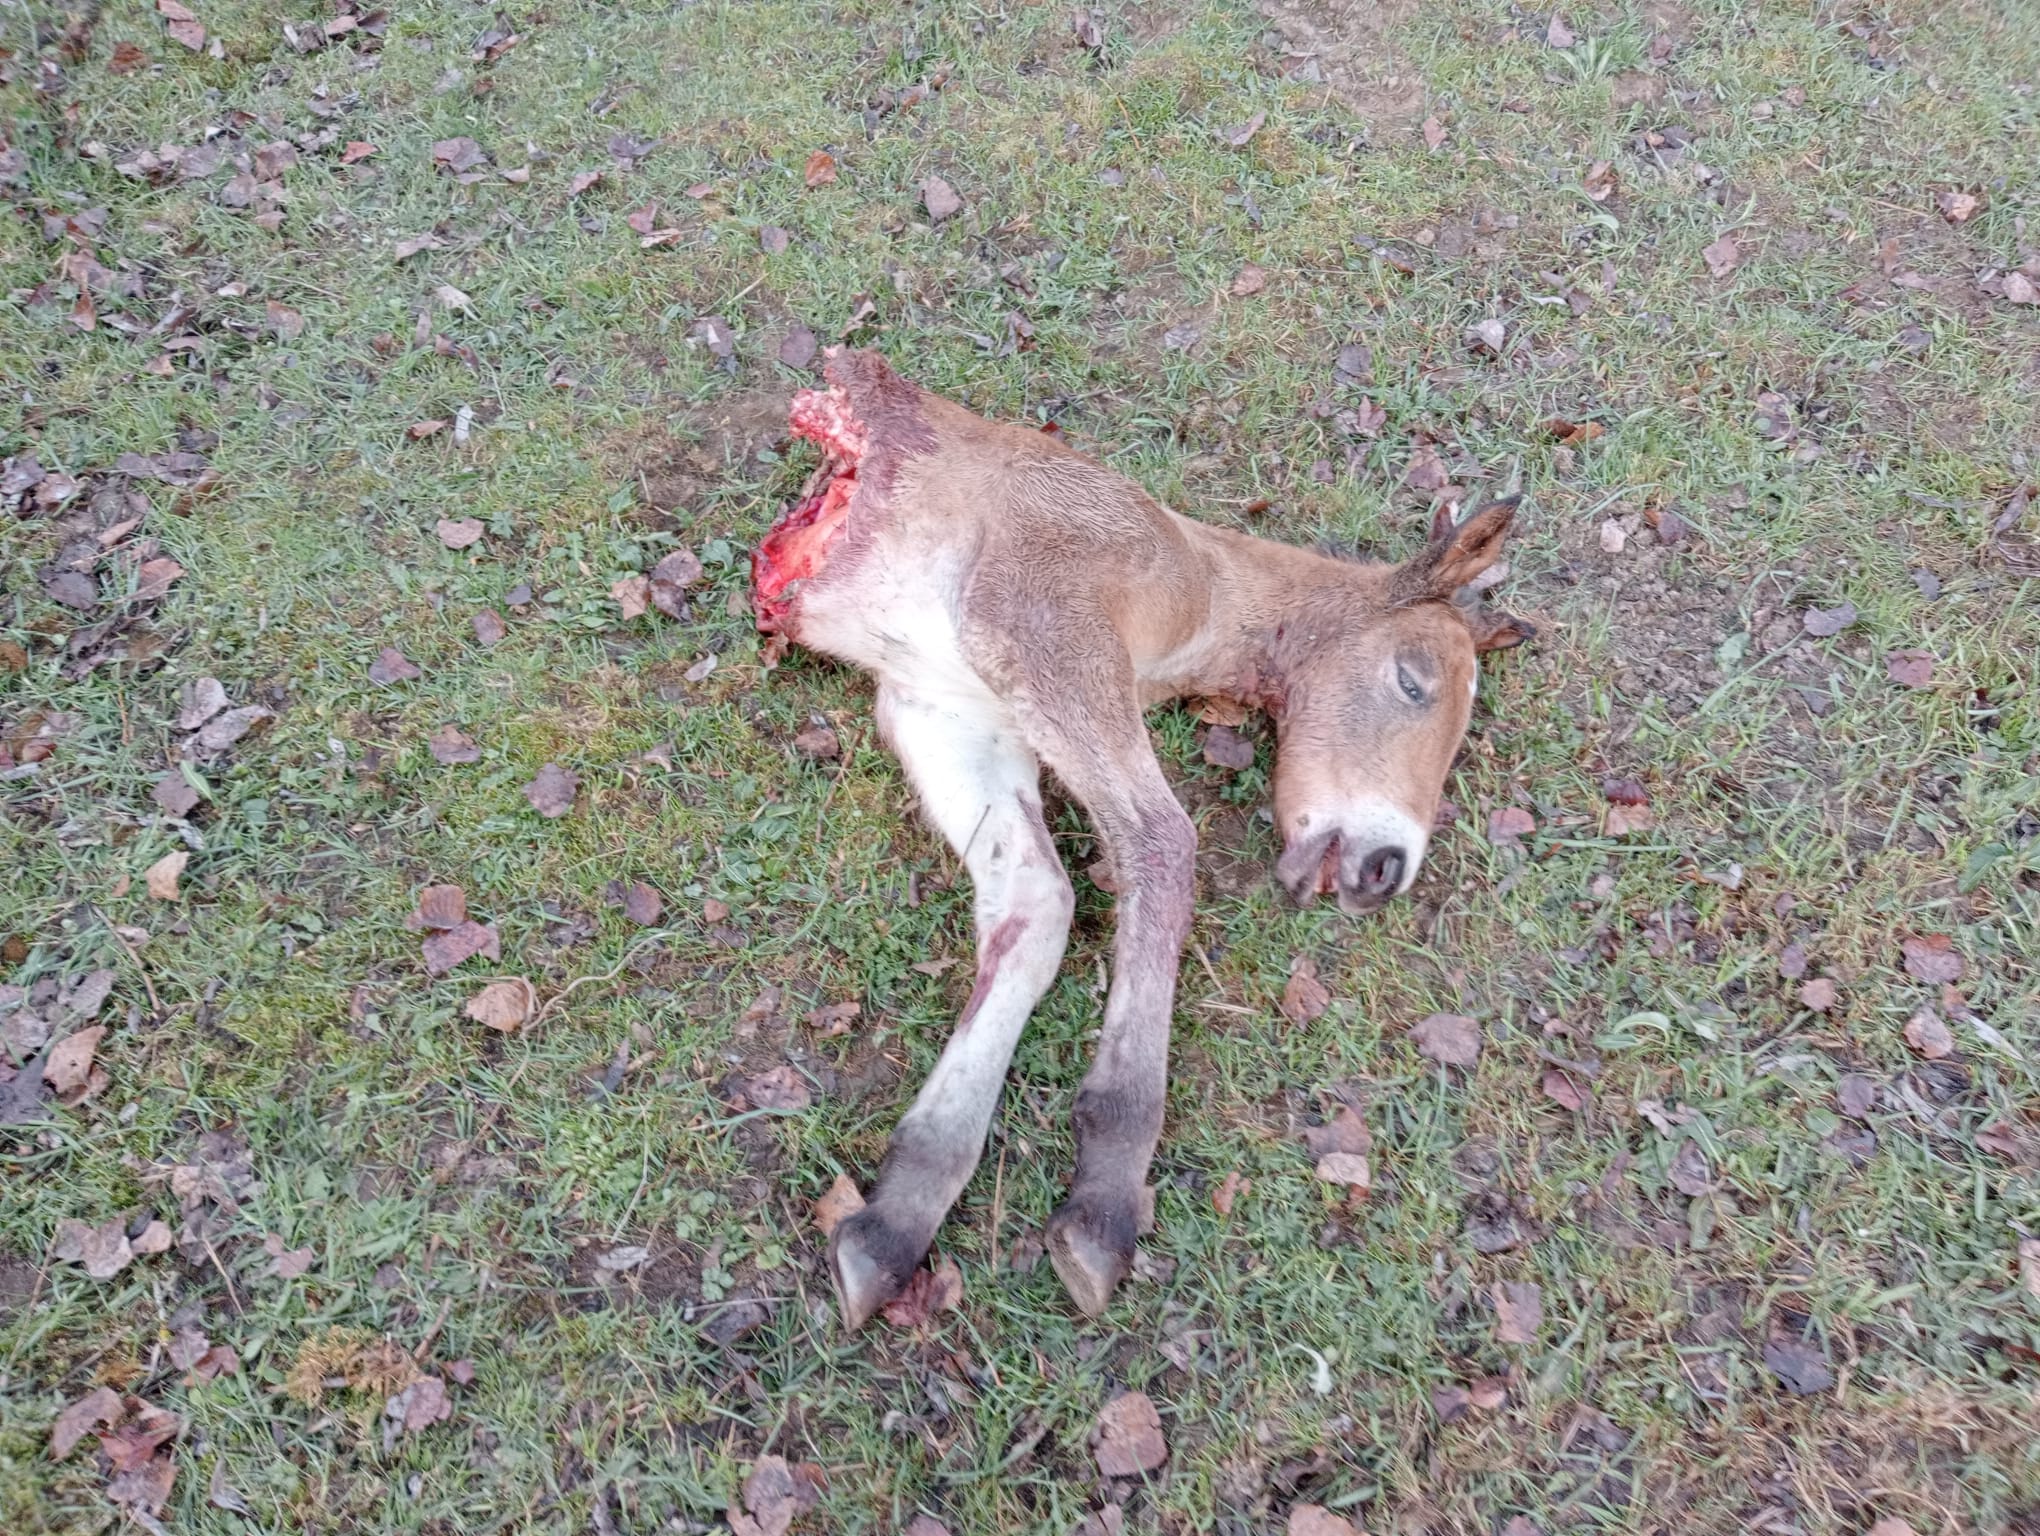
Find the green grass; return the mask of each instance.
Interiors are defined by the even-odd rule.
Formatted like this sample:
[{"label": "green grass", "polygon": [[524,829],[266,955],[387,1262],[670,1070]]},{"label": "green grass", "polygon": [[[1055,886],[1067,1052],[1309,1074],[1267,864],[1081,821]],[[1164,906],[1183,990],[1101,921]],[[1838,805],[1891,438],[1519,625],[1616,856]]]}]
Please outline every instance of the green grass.
[{"label": "green grass", "polygon": [[[59,1465],[45,1451],[55,1413],[103,1381],[181,1414],[173,1530],[704,1530],[764,1451],[827,1469],[811,1530],[893,1532],[924,1509],[955,1531],[1066,1531],[1110,1497],[1132,1530],[1270,1532],[1306,1500],[1379,1531],[1861,1530],[1889,1514],[1925,1533],[2040,1524],[2040,1309],[2016,1255],[2039,1232],[2040,604],[1992,547],[1991,523],[2033,464],[2040,320],[1978,284],[2032,261],[2039,37],[2006,9],[1695,4],[1668,59],[1649,65],[1665,9],[1567,13],[1575,49],[1493,3],[1414,8],[1388,35],[1450,137],[1355,120],[1325,85],[1285,82],[1249,8],[1194,0],[1110,11],[1099,65],[1058,8],[552,5],[491,68],[468,56],[489,15],[442,0],[399,8],[379,47],[291,52],[270,5],[205,9],[225,58],[188,53],[139,7],[108,7],[50,92],[64,17],[10,13],[4,131],[26,162],[0,233],[0,365],[24,408],[0,444],[100,486],[120,453],[204,452],[220,479],[209,497],[142,480],[143,528],[187,573],[144,618],[161,656],[79,674],[39,577],[72,511],[5,520],[0,741],[62,713],[55,752],[0,781],[6,984],[115,967],[99,1096],[0,1135],[0,1514],[23,1532],[115,1524],[91,1443]],[[928,1334],[839,1334],[808,1206],[840,1171],[866,1177],[969,988],[969,894],[876,739],[861,679],[799,652],[768,672],[742,607],[748,549],[802,475],[778,456],[787,327],[835,335],[870,301],[859,339],[984,413],[1046,421],[1187,512],[1292,539],[1409,550],[1428,511],[1400,482],[1411,434],[1531,499],[1508,593],[1544,635],[1494,666],[1418,898],[1366,923],[1288,909],[1267,880],[1266,774],[1207,767],[1188,711],[1158,712],[1155,738],[1206,848],[1145,1267],[1096,1326],[1077,1321],[1051,1274],[998,1263],[1058,1202],[1110,944],[1110,900],[1083,881],[1070,962],[1020,1049],[981,1172],[941,1236],[968,1291]],[[60,1221],[179,1213],[153,1170],[220,1128],[247,1142],[261,1184],[192,1260],[173,1248],[100,1283],[48,1257]],[[445,1422],[385,1444],[382,1393],[340,1388],[311,1408],[282,1390],[339,1328],[475,1366]],[[285,172],[276,231],[219,199],[232,171],[153,186],[115,169],[141,148],[270,138],[334,131]],[[200,770],[208,799],[181,829],[148,796],[176,753],[179,688],[205,675],[277,720]],[[1172,1457],[1145,1485],[1103,1489],[1085,1443],[1099,1407],[1129,1385],[1161,1406]],[[429,979],[403,916],[439,880],[500,928],[504,960]],[[41,214],[99,207],[98,261],[140,285],[78,330]],[[1375,1134],[1373,1197],[1350,1212],[1314,1176],[1298,1132],[1345,1098]],[[618,619],[609,585],[684,545],[707,564],[690,620]],[[492,973],[571,993],[534,1029],[496,1036],[460,1010]],[[1440,1009],[1483,1020],[1480,1066],[1448,1078],[1414,1054],[1407,1026]],[[740,1119],[727,1080],[791,1059],[815,1087],[811,1110]],[[1946,932],[1965,958],[1964,1016],[1899,966],[1907,935]],[[1866,1159],[1837,1151],[1836,1083],[1855,1072],[1879,1084]],[[187,1324],[240,1352],[240,1374],[191,1385],[165,1352]],[[1496,1344],[1490,1286],[1542,1285],[1540,1342]],[[1778,1339],[1810,1342],[1840,1380],[1792,1398],[1762,1360]],[[1336,1001],[1306,1027],[1274,1009],[1295,954],[1313,956]],[[1604,836],[1604,776],[1646,781],[1657,829]],[[529,181],[456,183],[431,145],[462,134]],[[519,790],[549,760],[582,775],[574,812],[543,821]],[[1777,957],[1795,939],[1841,995],[1826,1016],[1802,1009]],[[1503,1374],[1506,1404],[1442,1424],[1433,1392]],[[666,907],[649,937],[606,900],[609,881],[651,881]],[[735,1297],[767,1298],[770,1320],[724,1349],[702,1327]],[[1902,1028],[1928,1002],[1948,1016],[1956,1054],[1924,1063]],[[1553,1055],[1596,1072],[1577,1115],[1539,1093]],[[1520,852],[1489,845],[1486,814],[1519,799],[1540,823]],[[176,904],[149,900],[141,872],[174,847],[192,852]],[[852,748],[840,769],[789,745],[818,711]],[[442,768],[425,743],[447,721],[476,738],[480,761]],[[1504,1206],[1523,1242],[1481,1254],[1468,1216]],[[930,229],[915,188],[935,172],[969,207]],[[1850,600],[1860,618],[1837,639],[1807,638],[1801,613]],[[1705,1151],[1713,1188],[1694,1200],[1671,1181],[1684,1142]],[[1367,396],[1387,413],[1378,438],[1349,440],[1333,414]],[[315,1252],[302,1279],[269,1279],[266,1234]],[[655,199],[677,244],[642,250],[625,216]],[[1634,145],[1673,123],[1699,136],[1667,170]],[[864,1009],[848,1036],[817,1037],[805,1014],[846,998]],[[1936,654],[1932,687],[1893,684],[1887,650]],[[425,675],[378,687],[367,667],[389,644]],[[690,338],[707,315],[736,331],[733,365]],[[1053,823],[1073,868],[1096,857],[1080,816]],[[1334,379],[1346,341],[1372,349],[1371,385]],[[1791,439],[1762,430],[1760,391],[1794,402]],[[1717,280],[1700,250],[1733,230],[1744,262]],[[1468,325],[1507,323],[1500,361],[1467,348]],[[440,517],[480,518],[481,543],[446,551]],[[1985,194],[1960,227],[1934,211],[1949,187]],[[1696,536],[1665,548],[1644,512],[1674,510]],[[469,441],[405,431],[470,407]],[[651,1257],[614,1281],[594,1261],[624,1243]],[[1209,1196],[1234,1169],[1253,1183],[1224,1220]],[[1570,449],[1544,426],[1557,416],[1608,428]],[[943,66],[939,93],[862,119]],[[608,155],[615,134],[658,141],[631,169]],[[808,191],[801,170],[826,145],[842,174]],[[1620,176],[1605,204],[1581,190],[1596,159]],[[303,315],[295,340],[264,329],[271,301]],[[1270,274],[1257,297],[1225,293],[1248,260]],[[254,1520],[207,1503],[215,1467]],[[488,606],[510,632],[485,648],[470,621]],[[1667,94],[1624,107],[1643,65]],[[1035,344],[1002,351],[1016,309]]]}]

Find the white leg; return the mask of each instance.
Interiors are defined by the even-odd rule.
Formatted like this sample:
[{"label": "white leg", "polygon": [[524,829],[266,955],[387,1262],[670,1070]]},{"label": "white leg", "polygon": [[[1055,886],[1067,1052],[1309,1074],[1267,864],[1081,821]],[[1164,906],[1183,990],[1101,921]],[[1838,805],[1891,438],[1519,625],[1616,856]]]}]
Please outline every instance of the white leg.
[{"label": "white leg", "polygon": [[924,700],[888,686],[878,694],[878,721],[918,791],[926,814],[962,856],[974,884],[978,971],[972,994],[938,1063],[892,1136],[885,1164],[864,1211],[839,1226],[831,1242],[831,1266],[846,1322],[856,1328],[907,1283],[978,1162],[1010,1059],[1026,1021],[1060,966],[1071,920],[1073,893],[1042,818],[1037,761],[989,698],[981,708],[952,699]]}]

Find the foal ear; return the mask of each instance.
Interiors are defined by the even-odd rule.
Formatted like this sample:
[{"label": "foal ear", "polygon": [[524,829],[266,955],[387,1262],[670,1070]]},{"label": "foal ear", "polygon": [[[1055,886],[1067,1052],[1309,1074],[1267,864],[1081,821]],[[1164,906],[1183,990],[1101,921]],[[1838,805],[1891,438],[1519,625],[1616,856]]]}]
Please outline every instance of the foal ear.
[{"label": "foal ear", "polygon": [[1535,626],[1516,616],[1495,610],[1481,608],[1468,618],[1476,651],[1482,653],[1513,648],[1535,638],[1538,632]]},{"label": "foal ear", "polygon": [[1520,494],[1489,502],[1457,524],[1451,523],[1449,511],[1443,508],[1434,516],[1430,541],[1425,551],[1412,562],[1408,573],[1412,584],[1425,598],[1448,599],[1498,560],[1520,500]]}]

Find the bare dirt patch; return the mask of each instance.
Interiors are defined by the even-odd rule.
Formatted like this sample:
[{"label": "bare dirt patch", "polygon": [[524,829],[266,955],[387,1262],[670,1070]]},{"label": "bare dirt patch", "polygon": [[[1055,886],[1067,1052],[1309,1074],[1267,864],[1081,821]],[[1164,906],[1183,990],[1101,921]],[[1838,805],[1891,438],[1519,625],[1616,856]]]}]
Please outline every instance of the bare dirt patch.
[{"label": "bare dirt patch", "polygon": [[1392,129],[1416,123],[1425,113],[1426,84],[1399,55],[1388,39],[1392,29],[1416,15],[1417,7],[1406,0],[1262,0],[1256,7],[1280,34],[1286,53],[1281,64],[1285,77],[1304,83],[1324,82],[1345,105],[1375,129]]}]

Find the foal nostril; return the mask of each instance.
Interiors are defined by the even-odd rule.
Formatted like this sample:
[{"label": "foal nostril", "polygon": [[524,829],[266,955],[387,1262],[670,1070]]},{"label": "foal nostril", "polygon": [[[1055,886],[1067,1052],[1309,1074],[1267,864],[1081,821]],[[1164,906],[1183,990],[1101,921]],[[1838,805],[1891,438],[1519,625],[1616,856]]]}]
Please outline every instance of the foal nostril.
[{"label": "foal nostril", "polygon": [[1385,847],[1372,851],[1362,864],[1359,883],[1361,892],[1367,896],[1385,897],[1394,895],[1401,887],[1407,863],[1405,851],[1398,847]]}]

